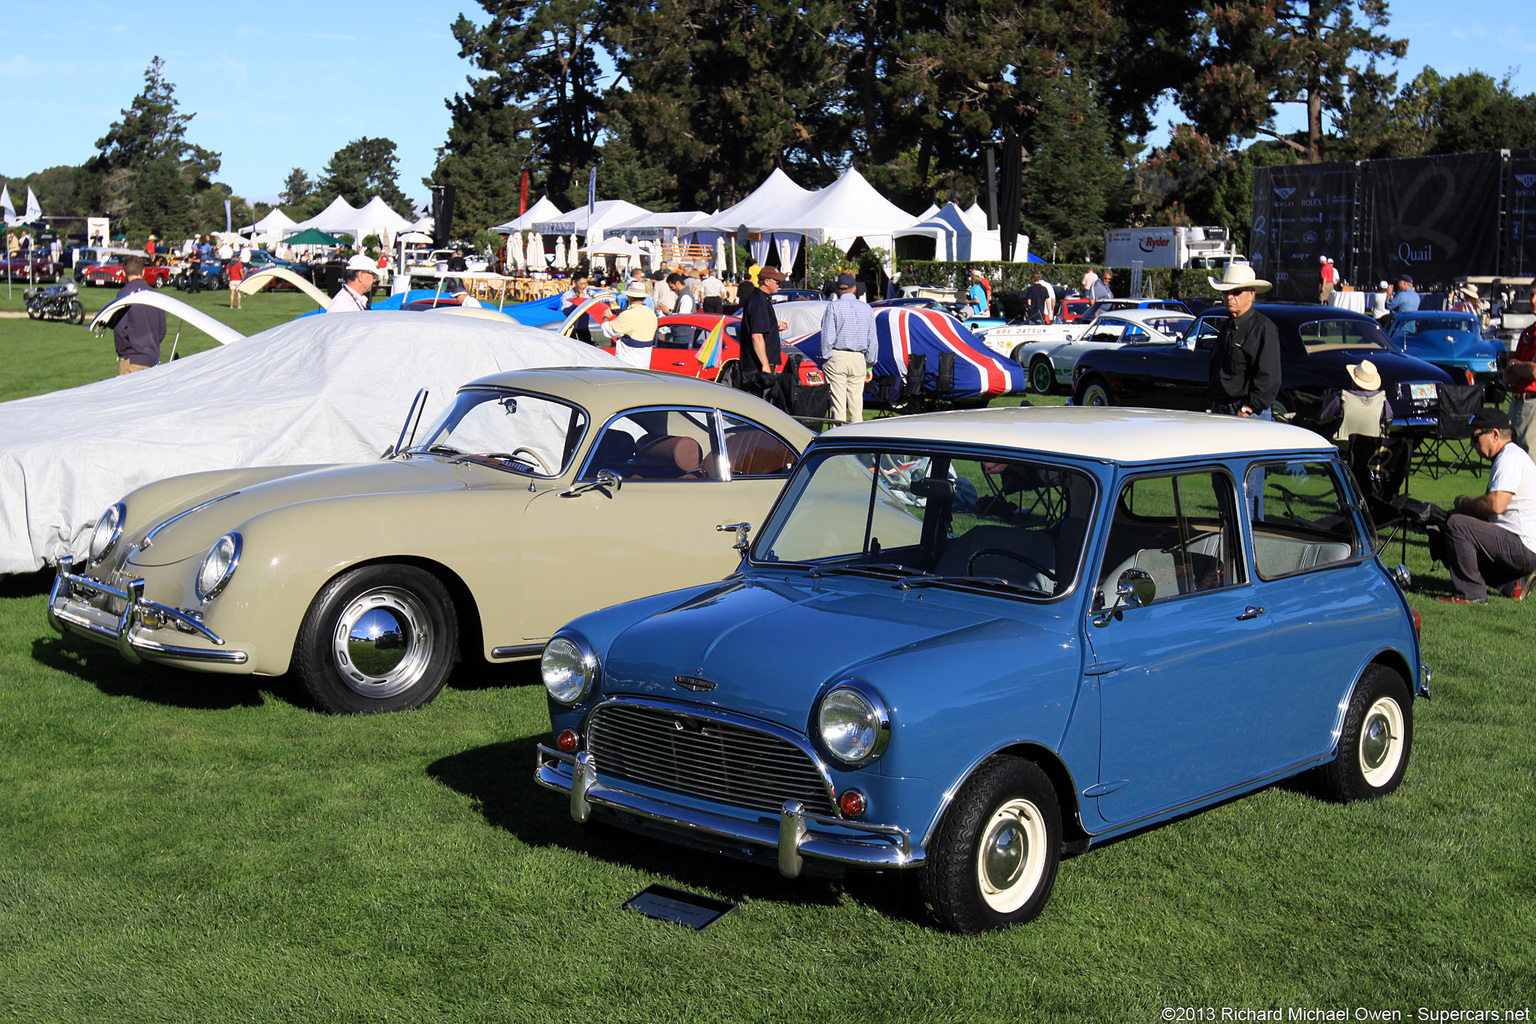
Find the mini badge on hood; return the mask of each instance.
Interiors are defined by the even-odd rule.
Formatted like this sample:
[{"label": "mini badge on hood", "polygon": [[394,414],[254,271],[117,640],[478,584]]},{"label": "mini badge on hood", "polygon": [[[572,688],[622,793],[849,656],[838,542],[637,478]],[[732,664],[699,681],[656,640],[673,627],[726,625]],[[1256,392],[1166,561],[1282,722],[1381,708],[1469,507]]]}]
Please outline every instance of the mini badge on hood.
[{"label": "mini badge on hood", "polygon": [[703,692],[710,691],[716,688],[716,683],[696,676],[676,675],[673,680],[679,685],[693,692]]}]

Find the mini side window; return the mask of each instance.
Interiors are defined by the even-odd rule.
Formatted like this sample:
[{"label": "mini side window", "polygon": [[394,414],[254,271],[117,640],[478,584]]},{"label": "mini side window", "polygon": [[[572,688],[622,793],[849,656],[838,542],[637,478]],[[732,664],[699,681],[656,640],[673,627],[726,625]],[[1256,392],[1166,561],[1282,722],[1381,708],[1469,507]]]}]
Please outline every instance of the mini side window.
[{"label": "mini side window", "polygon": [[1252,508],[1255,568],[1259,577],[1266,580],[1293,574],[1352,559],[1362,548],[1346,489],[1339,476],[1339,463],[1317,461],[1295,461],[1254,466],[1248,473],[1246,488]]},{"label": "mini side window", "polygon": [[1127,569],[1138,568],[1150,573],[1156,588],[1156,601],[1235,585],[1245,581],[1232,485],[1225,473],[1205,471],[1177,475],[1138,478],[1126,484],[1117,503],[1099,583],[1099,607],[1113,606],[1118,579]]}]

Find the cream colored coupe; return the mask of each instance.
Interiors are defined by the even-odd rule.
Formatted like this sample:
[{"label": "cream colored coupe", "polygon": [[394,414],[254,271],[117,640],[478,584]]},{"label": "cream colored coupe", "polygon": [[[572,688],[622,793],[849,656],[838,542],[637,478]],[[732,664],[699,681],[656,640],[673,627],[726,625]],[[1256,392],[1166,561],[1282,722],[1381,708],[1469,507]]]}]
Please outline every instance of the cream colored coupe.
[{"label": "cream colored coupe", "polygon": [[765,402],[711,383],[633,369],[570,368],[505,372],[465,385],[442,417],[415,439],[416,405],[396,446],[376,463],[215,471],[171,478],[134,490],[101,515],[83,571],[60,567],[48,613],[55,628],[114,645],[129,662],[145,660],[208,672],[276,676],[293,670],[321,708],[343,714],[423,706],[439,692],[461,652],[498,662],[537,657],[548,637],[575,616],[621,601],[725,577],[738,565],[740,553],[720,531],[744,532],[763,520],[811,432]]}]

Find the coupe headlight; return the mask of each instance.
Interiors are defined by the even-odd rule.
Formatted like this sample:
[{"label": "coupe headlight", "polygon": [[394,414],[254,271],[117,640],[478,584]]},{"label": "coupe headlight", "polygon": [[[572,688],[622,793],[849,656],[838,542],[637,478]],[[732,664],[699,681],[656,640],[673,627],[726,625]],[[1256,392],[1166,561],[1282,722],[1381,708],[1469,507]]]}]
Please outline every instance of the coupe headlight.
[{"label": "coupe headlight", "polygon": [[120,502],[114,504],[105,511],[99,519],[92,533],[89,550],[89,560],[91,564],[98,564],[109,554],[121,535],[126,515],[125,506]]},{"label": "coupe headlight", "polygon": [[546,690],[553,699],[564,704],[576,704],[589,693],[600,672],[600,663],[595,653],[579,634],[562,632],[552,638],[546,646],[541,661],[541,673]]},{"label": "coupe headlight", "polygon": [[226,585],[238,566],[241,550],[241,535],[232,531],[220,538],[210,549],[199,568],[195,588],[199,600],[205,602],[216,596]]},{"label": "coupe headlight", "polygon": [[854,684],[842,683],[832,689],[822,698],[816,713],[816,725],[822,747],[837,760],[855,766],[868,763],[880,755],[888,744],[890,729],[890,715],[883,702],[877,697]]}]

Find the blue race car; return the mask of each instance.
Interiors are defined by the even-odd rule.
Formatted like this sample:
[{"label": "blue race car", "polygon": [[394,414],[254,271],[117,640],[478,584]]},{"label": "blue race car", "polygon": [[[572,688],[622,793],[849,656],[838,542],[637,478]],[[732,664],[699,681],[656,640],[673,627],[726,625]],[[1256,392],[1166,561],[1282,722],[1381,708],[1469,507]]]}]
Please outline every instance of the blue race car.
[{"label": "blue race car", "polygon": [[1504,345],[1484,336],[1480,321],[1473,314],[1448,310],[1400,313],[1396,316],[1387,338],[1396,350],[1441,367],[1458,383],[1494,385],[1489,391],[1497,391],[1502,384],[1496,359]]}]

